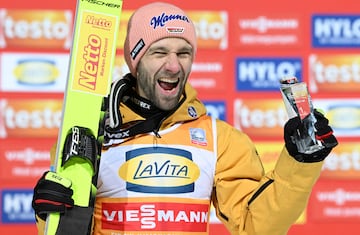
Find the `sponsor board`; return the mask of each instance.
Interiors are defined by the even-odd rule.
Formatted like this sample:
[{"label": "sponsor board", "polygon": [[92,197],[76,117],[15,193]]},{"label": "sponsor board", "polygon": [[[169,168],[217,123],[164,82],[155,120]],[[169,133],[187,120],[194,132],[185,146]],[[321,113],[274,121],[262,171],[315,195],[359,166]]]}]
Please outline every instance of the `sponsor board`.
[{"label": "sponsor board", "polygon": [[118,35],[116,43],[116,48],[120,50],[123,50],[127,28],[127,25],[130,17],[133,12],[133,10],[127,10],[123,9],[121,13],[121,15],[119,23],[119,28]]},{"label": "sponsor board", "polygon": [[35,223],[35,219],[34,212],[31,205],[32,204],[33,190],[31,189],[3,189],[1,192],[1,222],[4,224],[18,224]]},{"label": "sponsor board", "polygon": [[343,179],[352,180],[356,179],[356,180],[360,179],[360,147],[358,142],[349,142],[341,141],[340,144],[333,149],[329,156],[325,159],[321,175],[321,178],[332,179]]},{"label": "sponsor board", "polygon": [[234,120],[233,120],[235,128],[241,130],[247,134],[252,138],[258,139],[269,138],[275,139],[282,138],[283,134],[283,126],[288,119],[288,117],[283,103],[281,98],[277,99],[235,99],[233,104],[234,116]]},{"label": "sponsor board", "polygon": [[28,182],[35,182],[45,171],[49,170],[50,162],[50,150],[52,146],[55,142],[55,139],[38,139],[32,138],[25,141],[24,140],[12,139],[3,140],[0,149],[0,178],[9,182],[18,182],[19,180]]},{"label": "sponsor board", "polygon": [[347,137],[356,138],[360,137],[360,99],[334,99],[328,98],[330,99],[313,99],[313,103],[314,107],[320,109],[324,111],[334,132],[337,137]]},{"label": "sponsor board", "polygon": [[225,122],[226,118],[226,105],[224,101],[204,101],[205,106],[207,111],[207,114],[217,119],[224,120]]},{"label": "sponsor board", "polygon": [[303,45],[304,38],[302,36],[304,26],[303,25],[303,18],[300,17],[293,14],[289,15],[285,14],[280,14],[272,15],[274,14],[258,15],[254,14],[250,15],[244,14],[239,14],[234,22],[236,23],[233,28],[235,37],[234,39],[235,45],[243,49],[258,47],[265,48],[270,46],[271,48],[276,47],[276,48],[283,47],[298,47]]},{"label": "sponsor board", "polygon": [[296,76],[301,82],[302,76],[302,62],[301,58],[293,58],[283,57],[285,58],[273,57],[266,58],[260,57],[236,57],[236,87],[237,91],[279,91],[279,80],[282,78]]},{"label": "sponsor board", "polygon": [[231,76],[227,76],[226,65],[225,67],[225,62],[227,59],[225,55],[218,51],[216,52],[204,52],[197,55],[194,62],[192,66],[192,71],[190,76],[189,81],[192,86],[197,89],[203,89],[208,90],[210,89],[214,91],[221,91],[225,89],[229,86],[229,82],[231,82]]},{"label": "sponsor board", "polygon": [[0,8],[0,29],[0,48],[12,48],[16,49],[23,48],[37,48],[66,50],[70,49],[72,32],[73,12],[70,10],[43,10],[21,9],[10,9]]},{"label": "sponsor board", "polygon": [[117,54],[114,59],[113,74],[113,80],[122,78],[125,74],[130,73],[130,71],[125,61],[123,54],[121,53],[122,54]]},{"label": "sponsor board", "polygon": [[1,56],[0,85],[0,89],[7,92],[45,92],[49,93],[54,92],[64,92],[66,83],[67,76],[69,55],[67,54],[51,53],[2,53]]},{"label": "sponsor board", "polygon": [[308,213],[309,217],[312,221],[321,222],[330,222],[345,223],[358,222],[360,218],[360,185],[355,181],[334,180],[330,181],[321,181],[320,179],[313,189],[312,194],[310,198],[308,209]]},{"label": "sponsor board", "polygon": [[207,49],[217,49],[224,50],[228,48],[228,12],[224,11],[187,11],[188,16],[193,22],[195,26],[198,42],[198,48]]},{"label": "sponsor board", "polygon": [[341,94],[345,93],[350,92],[358,93],[360,89],[360,54],[345,54],[335,53],[331,54],[327,54],[311,54],[308,61],[309,67],[309,91],[312,93],[317,93],[328,92],[332,94]]},{"label": "sponsor board", "polygon": [[59,127],[61,122],[62,100],[56,99],[0,99],[0,139],[9,138],[32,138],[37,137],[50,138],[57,137]]},{"label": "sponsor board", "polygon": [[360,36],[359,29],[360,19],[360,15],[340,14],[316,14],[311,17],[312,35],[312,46],[315,48],[319,47],[322,48],[328,47],[329,48],[358,48],[360,45]]},{"label": "sponsor board", "polygon": [[[205,49],[217,49],[224,50],[228,48],[228,12],[224,11],[189,11],[185,11],[194,23],[197,35],[197,43],[198,48]],[[126,32],[127,25],[130,17],[134,10],[124,10],[121,16],[120,25],[119,36],[117,40],[117,48],[122,50],[124,44]]]}]

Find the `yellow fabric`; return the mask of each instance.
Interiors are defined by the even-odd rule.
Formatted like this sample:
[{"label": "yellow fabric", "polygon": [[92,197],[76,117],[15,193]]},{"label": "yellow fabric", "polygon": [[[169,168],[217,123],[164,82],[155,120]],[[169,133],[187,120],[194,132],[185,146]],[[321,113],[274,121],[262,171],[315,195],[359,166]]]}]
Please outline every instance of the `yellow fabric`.
[{"label": "yellow fabric", "polygon": [[[263,167],[254,145],[247,135],[222,121],[217,120],[217,137],[218,157],[214,181],[214,189],[212,198],[218,217],[233,235],[285,235],[289,228],[293,224],[304,209],[307,203],[312,188],[319,176],[323,162],[315,163],[300,163],[293,159],[284,148],[280,155],[274,170],[265,174]],[[194,107],[199,116],[207,114],[205,107],[196,97],[196,91],[187,83],[186,88],[187,99],[176,112],[162,123],[161,129],[165,129],[177,122],[191,121],[193,118],[187,113],[190,106]],[[125,106],[120,106],[124,124],[140,117]],[[253,201],[248,207],[248,201],[257,190],[268,180],[275,180]],[[42,234],[43,221],[38,221],[39,234]],[[55,153],[53,149],[52,156]]]}]

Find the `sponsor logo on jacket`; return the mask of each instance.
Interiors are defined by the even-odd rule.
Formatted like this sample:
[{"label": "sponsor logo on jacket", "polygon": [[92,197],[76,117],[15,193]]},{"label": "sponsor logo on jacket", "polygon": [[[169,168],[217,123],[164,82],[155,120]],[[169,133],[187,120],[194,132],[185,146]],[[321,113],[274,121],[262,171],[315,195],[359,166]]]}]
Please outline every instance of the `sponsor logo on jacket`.
[{"label": "sponsor logo on jacket", "polygon": [[126,186],[127,190],[136,192],[149,193],[171,194],[193,192],[194,190],[194,183],[199,176],[200,171],[197,165],[193,162],[191,153],[185,150],[161,147],[151,147],[147,148],[142,148],[133,150],[126,153],[126,162],[120,167],[119,172],[120,177],[126,181]]}]

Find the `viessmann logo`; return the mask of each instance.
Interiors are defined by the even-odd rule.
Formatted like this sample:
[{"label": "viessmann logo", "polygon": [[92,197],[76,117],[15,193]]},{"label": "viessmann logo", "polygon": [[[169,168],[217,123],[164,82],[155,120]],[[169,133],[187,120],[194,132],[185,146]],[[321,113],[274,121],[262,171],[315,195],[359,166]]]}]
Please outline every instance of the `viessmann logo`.
[{"label": "viessmann logo", "polygon": [[157,147],[155,148],[150,147],[133,150],[126,153],[126,163],[120,167],[119,172],[120,177],[126,181],[127,190],[136,192],[169,194],[193,192],[194,190],[194,183],[199,176],[200,172],[198,167],[192,160],[191,153],[185,150],[170,148]]},{"label": "viessmann logo", "polygon": [[[104,229],[120,230],[124,232],[123,234],[151,234],[155,235],[179,233],[173,231],[181,231],[185,228],[190,233],[185,234],[206,234],[209,214],[209,207],[208,203],[191,203],[187,202],[183,203],[173,202],[133,202],[125,201],[127,202],[111,203],[102,203],[102,221],[101,228]],[[147,230],[149,232],[143,232]]]}]

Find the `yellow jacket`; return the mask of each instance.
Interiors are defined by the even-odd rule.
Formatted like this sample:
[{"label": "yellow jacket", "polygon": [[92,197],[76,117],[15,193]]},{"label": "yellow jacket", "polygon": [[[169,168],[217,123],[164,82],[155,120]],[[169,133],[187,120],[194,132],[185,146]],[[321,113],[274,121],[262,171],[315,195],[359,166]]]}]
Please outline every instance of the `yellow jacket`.
[{"label": "yellow jacket", "polygon": [[[285,148],[281,151],[277,164],[273,170],[265,174],[260,158],[257,153],[253,143],[246,134],[234,128],[223,121],[216,120],[217,134],[217,158],[212,196],[211,198],[218,217],[233,235],[285,235],[290,227],[297,219],[306,206],[312,188],[319,176],[323,162],[313,163],[300,163],[290,156]],[[196,91],[187,83],[186,90],[186,101],[172,115],[162,122],[160,130],[164,130],[177,123],[194,120],[187,111],[190,106],[195,107],[198,117],[206,115],[206,108],[197,98]],[[123,104],[120,108],[124,123],[143,119]],[[39,234],[43,234],[44,221],[38,220],[38,226]]]}]

